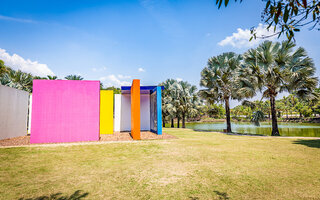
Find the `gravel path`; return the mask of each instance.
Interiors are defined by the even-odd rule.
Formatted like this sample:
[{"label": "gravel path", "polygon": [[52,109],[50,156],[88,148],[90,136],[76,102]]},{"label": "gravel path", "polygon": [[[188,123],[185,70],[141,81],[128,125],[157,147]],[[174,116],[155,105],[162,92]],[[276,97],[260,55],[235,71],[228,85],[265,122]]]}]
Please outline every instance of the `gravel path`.
[{"label": "gravel path", "polygon": [[[117,143],[136,142],[140,142],[138,141],[133,140],[129,132],[116,132],[113,134],[104,134],[100,135],[100,139],[99,141],[91,142],[84,142],[62,143],[40,144],[30,144],[30,136],[25,136],[17,137],[9,139],[0,140],[0,148],[16,147],[29,146],[62,146],[83,145],[98,144],[113,143]],[[177,137],[164,133],[161,135],[157,135],[154,133],[147,131],[142,131],[141,134],[141,140],[146,141],[151,140],[172,139],[176,138]]]}]

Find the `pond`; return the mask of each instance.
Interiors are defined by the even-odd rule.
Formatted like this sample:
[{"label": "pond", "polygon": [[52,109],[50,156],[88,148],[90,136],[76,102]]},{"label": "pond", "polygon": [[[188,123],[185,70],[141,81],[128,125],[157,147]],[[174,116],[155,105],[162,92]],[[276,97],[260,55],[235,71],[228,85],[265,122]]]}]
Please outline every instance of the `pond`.
[{"label": "pond", "polygon": [[[279,122],[278,125],[281,136],[293,136],[314,137],[320,137],[320,123],[285,123]],[[264,122],[259,125],[261,126],[256,126],[249,122],[234,122],[230,125],[232,126],[232,131],[236,133],[248,133],[252,134],[271,135],[271,122]],[[185,127],[196,130],[213,131],[217,131],[222,132],[226,127],[226,123],[222,122],[213,122],[209,123],[187,123]]]}]

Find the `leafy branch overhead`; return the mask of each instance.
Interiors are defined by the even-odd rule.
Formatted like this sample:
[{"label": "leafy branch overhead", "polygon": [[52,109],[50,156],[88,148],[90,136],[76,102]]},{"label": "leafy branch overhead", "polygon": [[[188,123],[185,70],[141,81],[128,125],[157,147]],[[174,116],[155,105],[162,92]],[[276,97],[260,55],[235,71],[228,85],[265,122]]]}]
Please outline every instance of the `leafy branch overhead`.
[{"label": "leafy branch overhead", "polygon": [[[262,21],[268,25],[267,29],[273,28],[274,34],[266,36],[257,36],[255,27],[251,29],[252,36],[250,40],[257,38],[265,38],[270,37],[276,35],[279,37],[284,34],[289,40],[294,39],[295,33],[300,31],[302,27],[306,27],[310,30],[317,29],[315,30],[320,30],[320,0],[261,0],[265,3],[265,7],[261,14]],[[228,6],[230,1],[228,0],[216,0],[216,4],[219,8],[223,5]],[[242,2],[242,0],[235,0],[236,1]]]}]

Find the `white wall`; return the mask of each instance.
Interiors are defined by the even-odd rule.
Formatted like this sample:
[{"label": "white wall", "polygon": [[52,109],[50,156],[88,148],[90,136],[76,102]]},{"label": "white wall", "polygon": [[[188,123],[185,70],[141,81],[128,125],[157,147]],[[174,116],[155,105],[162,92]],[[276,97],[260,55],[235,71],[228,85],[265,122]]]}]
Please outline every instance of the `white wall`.
[{"label": "white wall", "polygon": [[150,130],[150,95],[148,94],[141,94],[140,99],[140,115],[141,123],[140,121],[141,126],[141,130]]},{"label": "white wall", "polygon": [[[116,120],[120,121],[120,131],[131,131],[131,95],[129,94],[122,94],[121,97],[121,107],[120,116],[120,120],[116,119],[116,116],[115,119],[115,123],[117,123]],[[140,115],[141,130],[150,130],[150,95],[148,94],[141,94],[140,99]],[[115,116],[117,115],[116,112],[116,108],[115,111]],[[116,101],[115,99],[115,104],[117,104]],[[116,128],[115,131],[117,131]]]},{"label": "white wall", "polygon": [[121,97],[121,114],[120,127],[120,131],[131,131],[131,95],[129,94],[122,94]]},{"label": "white wall", "polygon": [[27,128],[28,106],[28,102],[29,94],[28,92],[12,88],[6,86],[0,85],[0,139],[3,139],[15,137],[27,135]]},{"label": "white wall", "polygon": [[121,94],[115,94],[114,97],[114,130],[115,132],[119,132],[121,127],[120,128],[121,122],[120,124],[121,118]]}]

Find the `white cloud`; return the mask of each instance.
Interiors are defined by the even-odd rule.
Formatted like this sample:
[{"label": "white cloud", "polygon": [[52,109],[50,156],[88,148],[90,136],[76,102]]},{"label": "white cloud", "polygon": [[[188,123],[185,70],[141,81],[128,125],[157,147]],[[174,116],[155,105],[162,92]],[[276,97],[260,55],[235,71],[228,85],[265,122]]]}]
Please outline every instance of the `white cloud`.
[{"label": "white cloud", "polygon": [[130,79],[131,77],[132,76],[122,75],[120,74],[116,76],[120,79]]},{"label": "white cloud", "polygon": [[144,69],[140,67],[139,69],[138,67],[138,71],[141,72],[145,72],[145,69]]},{"label": "white cloud", "polygon": [[94,72],[99,72],[106,71],[107,68],[106,67],[96,68],[94,67],[90,69]]},{"label": "white cloud", "polygon": [[20,56],[16,54],[13,54],[12,56],[8,53],[7,53],[5,49],[1,49],[0,47],[0,59],[4,61],[5,65],[12,68],[12,69],[19,70],[23,71],[24,72],[30,73],[37,76],[41,76],[54,75],[54,74],[49,68],[46,64],[37,63],[39,62],[37,61],[32,61],[29,59],[25,59]]},{"label": "white cloud", "polygon": [[36,21],[28,19],[17,18],[11,17],[0,15],[0,20],[9,21],[19,22],[24,23],[36,23]]},{"label": "white cloud", "polygon": [[[118,77],[117,76],[112,74],[112,75],[107,76],[103,77],[100,78],[100,81],[103,82],[104,85],[108,87],[115,86],[115,87],[126,86],[130,86],[131,84],[130,82],[123,80],[119,80],[124,78],[119,78],[119,76],[121,76],[123,75],[118,75]],[[130,76],[122,76],[124,77],[128,77]]]},{"label": "white cloud", "polygon": [[[255,46],[259,44],[263,39],[259,38],[255,39],[252,39],[250,42],[249,40],[252,35],[249,29],[246,29],[244,30],[240,28],[238,28],[236,33],[233,33],[232,36],[229,36],[227,37],[223,40],[218,43],[218,45],[223,46],[231,45],[232,46],[238,48],[246,48]],[[274,34],[273,29],[273,27],[270,27],[269,32],[267,29],[267,25],[265,25],[259,24],[257,28],[256,29],[257,37],[267,36],[270,35]],[[266,39],[270,40],[274,40],[278,37],[277,36],[273,36]]]},{"label": "white cloud", "polygon": [[184,79],[177,77],[176,80],[178,81],[182,81]]}]

